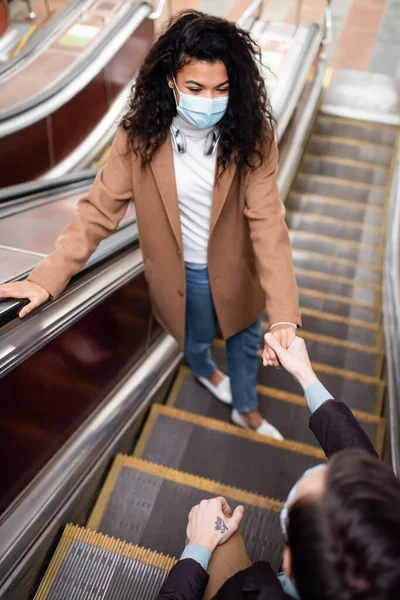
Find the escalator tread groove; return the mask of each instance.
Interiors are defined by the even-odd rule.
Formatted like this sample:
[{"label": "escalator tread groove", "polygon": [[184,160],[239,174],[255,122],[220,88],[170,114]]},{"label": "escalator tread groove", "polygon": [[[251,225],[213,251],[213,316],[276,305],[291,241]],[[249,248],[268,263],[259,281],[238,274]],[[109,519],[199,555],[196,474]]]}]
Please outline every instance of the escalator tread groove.
[{"label": "escalator tread groove", "polygon": [[114,600],[117,593],[126,600],[153,600],[176,560],[172,558],[77,526],[69,525],[65,529],[45,576],[33,600],[55,600],[61,598],[74,598],[74,600],[84,600],[89,596],[109,600]]},{"label": "escalator tread groove", "polygon": [[187,515],[192,507],[203,499],[219,496],[225,497],[233,509],[240,504],[245,507],[245,515],[241,527],[241,532],[252,560],[271,560],[278,569],[283,545],[273,543],[279,536],[279,514],[283,505],[279,501],[225,485],[157,464],[132,457],[118,455],[115,460],[89,521],[87,526],[106,534],[176,557],[180,557],[186,528],[186,522],[181,515]]}]

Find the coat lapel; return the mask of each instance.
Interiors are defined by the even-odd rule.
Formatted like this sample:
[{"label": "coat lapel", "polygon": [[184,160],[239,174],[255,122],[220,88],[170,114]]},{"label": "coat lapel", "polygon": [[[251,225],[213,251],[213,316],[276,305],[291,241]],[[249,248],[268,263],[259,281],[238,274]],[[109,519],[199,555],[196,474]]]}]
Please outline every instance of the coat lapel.
[{"label": "coat lapel", "polygon": [[211,235],[221,213],[234,177],[237,167],[232,161],[219,180],[215,176],[215,180],[210,223],[210,235]]},{"label": "coat lapel", "polygon": [[179,248],[182,250],[182,235],[181,230],[179,208],[176,185],[172,145],[169,135],[166,141],[157,153],[151,162],[151,168],[159,190],[161,197],[170,225]]}]

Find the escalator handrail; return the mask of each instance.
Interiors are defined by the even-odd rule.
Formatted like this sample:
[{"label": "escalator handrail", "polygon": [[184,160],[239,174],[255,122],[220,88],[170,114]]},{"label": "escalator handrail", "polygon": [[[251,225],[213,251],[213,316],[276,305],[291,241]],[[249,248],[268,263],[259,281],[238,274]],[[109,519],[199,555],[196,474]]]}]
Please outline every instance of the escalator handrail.
[{"label": "escalator handrail", "polygon": [[[106,261],[113,261],[116,255],[121,253],[132,247],[138,243],[138,231],[136,219],[132,219],[123,224],[113,235],[102,241],[96,251],[94,252],[80,272],[73,278],[73,282],[84,278],[87,282],[87,271]],[[4,328],[9,326],[9,323],[15,320],[22,307],[26,304],[26,300],[5,300],[0,302],[0,345],[2,342],[2,335]],[[25,273],[21,273],[12,281],[23,279],[29,275],[29,271]],[[2,361],[4,353],[0,349],[0,378],[2,375]],[[30,337],[28,323],[29,321],[24,319],[27,325],[27,344]],[[19,343],[22,349],[25,343],[22,337]],[[43,307],[34,312],[38,313],[47,307]],[[22,360],[16,360],[15,365],[16,366]],[[59,329],[57,336],[61,331]],[[18,353],[17,347],[15,350]]]},{"label": "escalator handrail", "polygon": [[387,389],[390,437],[391,459],[394,471],[399,477],[400,471],[400,339],[400,235],[400,153],[398,148],[396,159],[396,167],[393,182],[388,217],[388,225],[384,265],[383,288],[383,313],[385,340],[387,377]]},{"label": "escalator handrail", "polygon": [[111,26],[104,37],[95,48],[95,58],[93,58],[93,51],[88,53],[71,68],[56,84],[45,90],[23,105],[18,105],[13,109],[0,112],[0,137],[5,137],[44,118],[66,103],[84,88],[107,65],[110,60],[126,42],[135,30],[149,15],[150,6],[144,2],[131,5],[124,17]]},{"label": "escalator handrail", "polygon": [[296,76],[292,78],[285,94],[285,101],[280,103],[281,111],[277,110],[277,118],[278,122],[277,131],[278,142],[282,137],[293,113],[296,107],[304,86],[311,65],[321,47],[322,35],[322,30],[320,26],[314,23],[310,27],[308,32],[306,41],[301,51],[298,55],[296,61],[296,66],[295,70]]},{"label": "escalator handrail", "polygon": [[65,21],[76,12],[82,12],[82,0],[70,0],[64,10],[52,20],[51,24],[46,27],[43,37],[36,33],[34,37],[30,39],[23,49],[16,56],[0,66],[0,84],[4,76],[8,77],[12,69],[16,69],[22,61],[26,59],[30,55],[30,59],[37,54],[40,47],[40,52],[44,45],[48,46],[51,40],[59,31],[60,27],[65,27]]},{"label": "escalator handrail", "polygon": [[77,183],[81,184],[90,183],[97,173],[97,169],[87,169],[82,171],[68,174],[56,179],[43,179],[25,182],[23,183],[11,186],[0,188],[0,204],[17,200],[25,201],[29,197],[40,194],[66,186]]}]

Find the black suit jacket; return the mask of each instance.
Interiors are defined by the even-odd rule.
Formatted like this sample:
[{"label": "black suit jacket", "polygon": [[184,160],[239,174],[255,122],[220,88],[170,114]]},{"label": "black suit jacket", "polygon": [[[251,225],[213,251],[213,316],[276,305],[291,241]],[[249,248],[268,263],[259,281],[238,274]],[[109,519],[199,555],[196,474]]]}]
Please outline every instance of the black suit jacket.
[{"label": "black suit jacket", "polygon": [[[326,402],[310,416],[309,426],[315,435],[328,458],[338,451],[351,448],[361,448],[373,455],[377,455],[369,439],[348,407],[341,402],[331,400]],[[247,569],[238,573],[226,582],[213,600],[288,600],[289,596],[284,593],[269,563],[265,562],[257,562]],[[201,600],[207,585],[209,576],[197,562],[191,559],[184,559],[175,565],[160,592],[157,600]]]}]

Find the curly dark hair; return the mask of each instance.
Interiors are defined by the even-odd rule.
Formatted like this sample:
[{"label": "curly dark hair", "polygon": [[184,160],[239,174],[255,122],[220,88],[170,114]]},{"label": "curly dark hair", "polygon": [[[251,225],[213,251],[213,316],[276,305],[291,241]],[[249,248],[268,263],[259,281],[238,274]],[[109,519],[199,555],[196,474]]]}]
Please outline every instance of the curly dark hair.
[{"label": "curly dark hair", "polygon": [[129,105],[129,110],[122,120],[122,125],[128,135],[129,150],[141,157],[143,168],[148,165],[167,138],[172,120],[176,114],[176,105],[173,93],[167,82],[168,78],[176,77],[178,71],[193,60],[214,62],[222,60],[227,70],[230,85],[228,110],[220,122],[221,130],[218,159],[218,173],[222,174],[233,159],[240,168],[254,168],[260,165],[269,152],[273,138],[274,119],[261,70],[261,50],[249,34],[234,23],[196,11],[188,10],[180,13],[171,20],[147,53],[132,90]]}]

